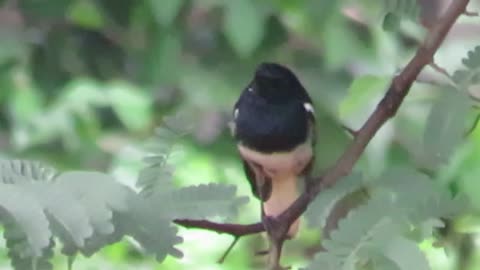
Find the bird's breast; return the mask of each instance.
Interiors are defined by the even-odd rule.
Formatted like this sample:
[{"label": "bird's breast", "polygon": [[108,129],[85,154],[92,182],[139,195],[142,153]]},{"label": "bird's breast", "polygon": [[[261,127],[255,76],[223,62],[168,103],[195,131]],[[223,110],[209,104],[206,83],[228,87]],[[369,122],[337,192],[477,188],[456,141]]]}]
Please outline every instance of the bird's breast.
[{"label": "bird's breast", "polygon": [[282,176],[287,176],[292,174],[296,175],[300,175],[306,166],[308,165],[312,158],[313,154],[312,145],[308,142],[302,143],[304,144],[299,145],[290,151],[284,152],[262,153],[241,144],[238,145],[238,149],[241,155],[244,159],[254,163],[260,165],[266,174],[273,178],[278,178]]}]

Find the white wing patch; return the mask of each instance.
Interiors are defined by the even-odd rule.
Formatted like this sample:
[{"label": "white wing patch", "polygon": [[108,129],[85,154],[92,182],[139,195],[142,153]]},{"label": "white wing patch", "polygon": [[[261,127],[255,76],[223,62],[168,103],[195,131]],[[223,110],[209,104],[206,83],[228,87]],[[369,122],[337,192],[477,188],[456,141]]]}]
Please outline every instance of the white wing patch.
[{"label": "white wing patch", "polygon": [[248,87],[247,91],[252,92],[253,92],[253,88],[252,87]]},{"label": "white wing patch", "polygon": [[311,113],[311,114],[315,115],[315,111],[313,105],[311,103],[307,102],[306,101],[303,105],[306,111]]},{"label": "white wing patch", "polygon": [[235,121],[237,118],[239,114],[239,109],[237,108],[235,108],[233,115],[234,119],[228,123],[228,126],[230,130],[232,136],[235,136],[236,132],[236,126]]}]

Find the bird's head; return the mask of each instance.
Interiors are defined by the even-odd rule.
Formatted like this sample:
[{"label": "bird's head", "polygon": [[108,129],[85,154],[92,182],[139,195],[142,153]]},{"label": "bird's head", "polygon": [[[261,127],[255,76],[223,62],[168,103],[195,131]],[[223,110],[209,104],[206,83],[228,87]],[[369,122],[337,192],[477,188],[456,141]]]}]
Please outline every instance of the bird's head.
[{"label": "bird's head", "polygon": [[274,63],[261,63],[257,68],[251,86],[251,91],[253,91],[270,102],[275,103],[284,103],[293,99],[301,98],[305,90],[298,79],[292,71],[281,65]]}]

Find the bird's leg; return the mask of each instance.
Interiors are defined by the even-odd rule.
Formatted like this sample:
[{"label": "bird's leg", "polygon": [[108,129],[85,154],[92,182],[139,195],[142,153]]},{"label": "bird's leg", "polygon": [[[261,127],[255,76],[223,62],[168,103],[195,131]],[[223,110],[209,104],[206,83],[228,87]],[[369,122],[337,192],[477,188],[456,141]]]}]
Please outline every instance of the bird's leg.
[{"label": "bird's leg", "polygon": [[283,244],[286,239],[286,237],[288,230],[288,226],[286,226],[280,222],[278,220],[276,217],[267,216],[263,214],[262,220],[268,235],[270,244],[268,267],[269,270],[282,270],[289,269],[281,267],[280,262],[281,255]]}]

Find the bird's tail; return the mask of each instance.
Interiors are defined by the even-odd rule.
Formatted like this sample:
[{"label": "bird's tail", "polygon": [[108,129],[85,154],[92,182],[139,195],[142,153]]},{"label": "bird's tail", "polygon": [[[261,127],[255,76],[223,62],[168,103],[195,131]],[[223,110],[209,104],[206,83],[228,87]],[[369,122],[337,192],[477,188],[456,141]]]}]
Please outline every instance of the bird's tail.
[{"label": "bird's tail", "polygon": [[[285,176],[277,177],[271,180],[272,182],[272,190],[271,194],[269,198],[263,205],[265,215],[275,217],[279,215],[291,205],[299,196],[297,188],[297,184],[298,176],[294,175],[289,175]],[[298,233],[300,217],[291,225],[287,234],[288,237],[292,238]]]}]

